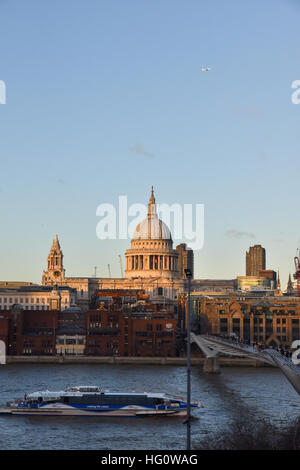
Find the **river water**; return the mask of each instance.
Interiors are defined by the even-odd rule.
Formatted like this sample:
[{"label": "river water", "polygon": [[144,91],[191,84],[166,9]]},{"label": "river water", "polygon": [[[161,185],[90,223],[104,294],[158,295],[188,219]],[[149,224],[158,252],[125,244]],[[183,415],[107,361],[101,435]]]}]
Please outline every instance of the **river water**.
[{"label": "river water", "polygon": [[[138,449],[147,450],[174,449],[179,450],[185,448],[186,427],[182,422],[183,418],[129,418],[23,417],[0,416],[0,449],[80,449],[121,450]],[[221,374],[215,375],[204,374],[199,366],[193,366],[192,371],[192,399],[202,401],[204,408],[196,411],[197,420],[192,422],[192,441],[194,446],[204,437],[210,436],[219,431],[226,433],[231,421],[237,413],[246,412],[250,420],[253,415],[270,419],[278,426],[287,424],[300,415],[300,397],[277,369],[267,368],[222,368]],[[60,390],[72,385],[99,385],[103,388],[113,391],[156,391],[185,396],[186,386],[186,371],[184,367],[169,366],[85,365],[11,364],[0,367],[0,406],[4,406],[8,400],[22,397],[27,393],[38,390]]]}]

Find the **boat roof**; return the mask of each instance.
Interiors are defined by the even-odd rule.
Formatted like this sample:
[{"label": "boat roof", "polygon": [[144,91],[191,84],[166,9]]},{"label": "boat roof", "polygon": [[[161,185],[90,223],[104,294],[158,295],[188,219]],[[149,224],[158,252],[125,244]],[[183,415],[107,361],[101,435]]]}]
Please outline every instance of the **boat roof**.
[{"label": "boat roof", "polygon": [[144,392],[117,392],[101,391],[95,392],[89,391],[91,392],[71,391],[72,390],[52,391],[47,390],[43,391],[38,391],[28,394],[28,398],[48,397],[52,397],[57,398],[63,396],[78,396],[76,397],[84,396],[89,393],[97,394],[100,395],[101,393],[105,395],[123,396],[125,395],[132,396],[136,396],[147,395],[148,397],[165,398],[166,394],[162,393]]}]

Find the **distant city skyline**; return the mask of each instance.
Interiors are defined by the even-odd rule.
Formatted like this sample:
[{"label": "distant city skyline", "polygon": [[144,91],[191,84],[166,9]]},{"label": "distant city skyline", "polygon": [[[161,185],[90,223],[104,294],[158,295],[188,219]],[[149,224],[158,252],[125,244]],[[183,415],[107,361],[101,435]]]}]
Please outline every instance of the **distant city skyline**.
[{"label": "distant city skyline", "polygon": [[[295,1],[269,0],[244,3],[235,0],[206,2],[173,0],[142,2],[135,0],[108,2],[74,0],[71,4],[53,0],[45,12],[45,6],[36,0],[24,2],[0,2],[2,28],[0,80],[6,83],[6,104],[0,106],[1,173],[0,186],[0,203],[2,218],[0,241],[0,280],[20,280],[40,283],[52,239],[59,234],[67,276],[93,276],[95,265],[99,277],[108,276],[107,265],[111,267],[112,276],[120,277],[119,258],[130,245],[129,240],[101,241],[96,238],[96,209],[103,201],[116,205],[119,195],[127,195],[130,203],[146,203],[150,187],[154,185],[159,203],[205,204],[205,239],[203,249],[194,253],[195,278],[230,279],[245,273],[245,253],[251,245],[261,244],[266,250],[266,268],[280,271],[281,287],[285,289],[289,274],[294,272],[293,259],[300,244],[300,224],[297,214],[300,161],[299,123],[300,106],[291,103],[292,83],[300,78],[299,39],[300,8]],[[204,73],[200,69],[208,66],[212,69]]]}]

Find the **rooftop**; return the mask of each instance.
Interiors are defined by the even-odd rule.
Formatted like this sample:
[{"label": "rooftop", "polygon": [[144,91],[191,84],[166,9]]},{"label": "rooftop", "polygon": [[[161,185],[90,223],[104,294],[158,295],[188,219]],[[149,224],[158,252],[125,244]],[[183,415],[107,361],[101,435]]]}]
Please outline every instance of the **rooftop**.
[{"label": "rooftop", "polygon": [[54,290],[63,291],[75,291],[77,290],[68,286],[58,286],[57,288],[53,286],[43,286],[35,284],[33,285],[23,285],[16,287],[9,287],[11,286],[4,287],[0,282],[0,293],[9,293],[11,294],[16,293],[20,293],[41,292],[50,292]]}]

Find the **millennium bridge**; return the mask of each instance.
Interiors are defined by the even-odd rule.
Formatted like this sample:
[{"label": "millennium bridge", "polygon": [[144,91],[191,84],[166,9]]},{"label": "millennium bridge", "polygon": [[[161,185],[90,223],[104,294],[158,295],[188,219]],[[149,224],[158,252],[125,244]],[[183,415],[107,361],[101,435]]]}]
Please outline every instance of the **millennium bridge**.
[{"label": "millennium bridge", "polygon": [[279,352],[273,349],[257,350],[250,346],[245,344],[238,343],[218,337],[212,336],[197,335],[191,332],[191,343],[195,343],[204,355],[205,357],[203,371],[210,373],[216,373],[220,371],[220,367],[218,359],[219,356],[244,357],[251,358],[271,366],[279,368],[298,393],[300,395],[300,367],[293,363],[291,359],[284,356]]}]

